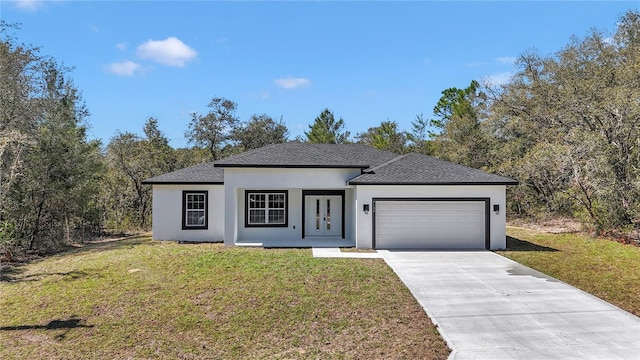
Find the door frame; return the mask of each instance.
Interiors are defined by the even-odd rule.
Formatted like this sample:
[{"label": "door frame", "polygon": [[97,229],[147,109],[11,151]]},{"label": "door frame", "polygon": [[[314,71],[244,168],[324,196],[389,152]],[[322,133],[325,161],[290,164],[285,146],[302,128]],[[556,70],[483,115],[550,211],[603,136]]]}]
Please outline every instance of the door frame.
[{"label": "door frame", "polygon": [[302,218],[301,235],[302,239],[305,239],[306,210],[305,202],[306,196],[341,196],[341,209],[342,213],[341,230],[341,238],[344,239],[345,237],[345,190],[302,190]]},{"label": "door frame", "polygon": [[471,201],[484,202],[484,217],[485,227],[484,231],[485,243],[485,251],[490,249],[491,236],[490,225],[490,198],[486,197],[457,197],[435,198],[431,197],[427,198],[415,197],[417,198],[372,198],[372,248],[376,249],[376,202],[381,201],[392,201],[397,202],[408,201],[406,202],[415,201],[446,202],[469,202]]}]

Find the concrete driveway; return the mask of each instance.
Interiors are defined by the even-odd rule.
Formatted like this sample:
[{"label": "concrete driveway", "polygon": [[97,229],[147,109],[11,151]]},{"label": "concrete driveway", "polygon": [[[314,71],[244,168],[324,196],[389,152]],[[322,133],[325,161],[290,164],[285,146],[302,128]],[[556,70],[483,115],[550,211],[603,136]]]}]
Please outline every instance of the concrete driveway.
[{"label": "concrete driveway", "polygon": [[391,251],[379,250],[380,254],[407,286],[439,329],[442,335],[452,349],[451,359],[640,359],[640,318],[633,315],[578,289],[494,253],[486,251],[469,252],[421,251]]}]

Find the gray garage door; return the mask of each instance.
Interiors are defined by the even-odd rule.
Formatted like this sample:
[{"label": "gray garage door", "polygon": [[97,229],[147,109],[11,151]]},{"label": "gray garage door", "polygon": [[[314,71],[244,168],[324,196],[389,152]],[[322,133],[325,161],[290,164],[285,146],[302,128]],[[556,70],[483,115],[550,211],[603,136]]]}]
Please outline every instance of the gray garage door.
[{"label": "gray garage door", "polygon": [[382,201],[378,200],[376,204],[375,223],[375,247],[379,249],[485,249],[485,201]]}]

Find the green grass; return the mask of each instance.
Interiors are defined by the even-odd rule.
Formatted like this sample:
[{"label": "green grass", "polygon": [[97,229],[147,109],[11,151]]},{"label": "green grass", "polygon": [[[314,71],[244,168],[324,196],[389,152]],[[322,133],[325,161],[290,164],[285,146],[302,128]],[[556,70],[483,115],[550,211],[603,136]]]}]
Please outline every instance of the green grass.
[{"label": "green grass", "polygon": [[517,228],[508,228],[507,251],[499,251],[500,254],[579,288],[615,305],[640,317],[640,247],[622,244],[610,240],[593,238],[579,234],[552,234]]},{"label": "green grass", "polygon": [[449,351],[425,313],[392,271],[379,259],[313,259],[310,250],[290,249],[259,249],[228,247],[215,244],[183,245],[171,242],[153,242],[147,236],[127,240],[93,245],[24,265],[2,268],[0,285],[0,359],[67,358],[81,359],[148,358],[185,359],[250,358],[447,358]]}]

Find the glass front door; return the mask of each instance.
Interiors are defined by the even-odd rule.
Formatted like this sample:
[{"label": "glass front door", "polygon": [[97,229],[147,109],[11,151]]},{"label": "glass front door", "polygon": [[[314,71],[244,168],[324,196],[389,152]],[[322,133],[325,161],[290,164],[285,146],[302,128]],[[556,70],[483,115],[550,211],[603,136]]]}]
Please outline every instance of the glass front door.
[{"label": "glass front door", "polygon": [[342,228],[342,201],[341,196],[314,196],[305,196],[305,236],[341,236]]}]

